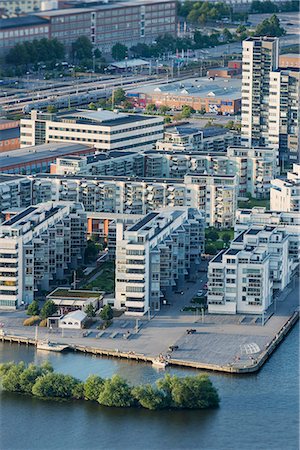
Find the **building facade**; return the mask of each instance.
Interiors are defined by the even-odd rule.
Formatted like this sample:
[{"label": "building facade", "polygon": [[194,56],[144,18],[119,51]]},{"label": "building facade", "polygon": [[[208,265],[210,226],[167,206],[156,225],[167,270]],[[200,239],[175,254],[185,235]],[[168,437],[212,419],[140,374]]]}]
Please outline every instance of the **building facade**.
[{"label": "building facade", "polygon": [[293,164],[293,171],[287,173],[287,178],[285,179],[278,178],[271,181],[270,198],[270,209],[274,211],[299,212],[300,210],[300,164]]},{"label": "building facade", "polygon": [[204,246],[204,218],[200,211],[194,209],[180,208],[174,208],[156,212],[152,212],[124,232],[122,223],[117,224],[116,273],[115,305],[116,309],[125,308],[125,314],[139,316],[160,310],[162,298],[169,299],[175,289],[181,289],[185,279],[195,279],[197,270],[199,266]]},{"label": "building facade", "polygon": [[274,226],[268,225],[250,227],[241,233],[233,240],[229,249],[222,251],[209,262],[208,273],[208,295],[207,300],[209,313],[232,314],[240,313],[245,314],[263,314],[272,304],[274,290],[283,290],[290,281],[291,269],[291,261],[288,250],[289,246],[288,236]]},{"label": "building facade", "polygon": [[163,119],[158,116],[154,117],[134,114],[127,114],[102,110],[93,111],[87,110],[75,110],[77,111],[52,114],[32,111],[30,119],[21,119],[21,147],[39,145],[44,143],[59,142],[78,143],[90,146],[100,151],[125,150],[138,151],[152,149],[157,140],[163,138]]},{"label": "building facade", "polygon": [[21,211],[5,222],[0,227],[0,309],[16,309],[22,304],[32,302],[37,292],[43,290],[49,290],[50,285],[58,280],[63,280],[68,272],[81,264],[86,243],[86,217],[81,205],[70,204],[55,204],[50,202],[42,205],[31,206]]}]

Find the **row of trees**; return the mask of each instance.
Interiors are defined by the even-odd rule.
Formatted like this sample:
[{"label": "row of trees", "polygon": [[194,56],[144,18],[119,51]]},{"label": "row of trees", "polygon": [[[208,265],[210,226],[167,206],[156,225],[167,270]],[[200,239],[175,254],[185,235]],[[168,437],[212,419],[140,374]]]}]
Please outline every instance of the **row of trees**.
[{"label": "row of trees", "polygon": [[28,306],[27,311],[27,315],[32,316],[37,316],[39,315],[42,320],[46,319],[51,316],[55,314],[57,311],[57,307],[52,300],[47,300],[43,306],[40,311],[38,300],[35,300]]},{"label": "row of trees", "polygon": [[149,384],[133,387],[117,374],[110,379],[104,379],[96,375],[91,375],[83,382],[69,375],[54,373],[52,366],[48,363],[38,366],[31,364],[27,366],[22,362],[18,364],[10,363],[0,364],[0,376],[2,387],[5,391],[31,394],[38,397],[47,399],[52,398],[77,399],[93,401],[97,402],[101,405],[111,407],[141,407],[153,410],[168,408],[181,409],[179,408],[198,409],[217,407],[219,403],[219,397],[217,391],[207,376],[203,375],[181,378],[174,376],[167,375],[163,378],[158,380],[154,386]]},{"label": "row of trees", "polygon": [[226,17],[230,17],[231,12],[229,6],[222,2],[214,3],[207,2],[201,1],[196,2],[192,1],[186,1],[183,3],[178,3],[178,15],[185,18],[188,22],[197,23],[202,25],[205,23],[220,20]]},{"label": "row of trees", "polygon": [[33,64],[41,62],[46,62],[59,61],[63,59],[65,54],[65,50],[64,45],[55,38],[54,39],[50,39],[42,38],[44,39],[29,41],[25,41],[12,47],[6,56],[6,62],[9,64],[18,65],[22,65]]}]

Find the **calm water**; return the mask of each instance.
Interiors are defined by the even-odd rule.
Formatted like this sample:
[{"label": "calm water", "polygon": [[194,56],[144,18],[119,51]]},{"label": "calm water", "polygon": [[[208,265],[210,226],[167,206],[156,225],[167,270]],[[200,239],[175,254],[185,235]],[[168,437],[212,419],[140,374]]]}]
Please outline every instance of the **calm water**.
[{"label": "calm water", "polygon": [[[155,412],[131,409],[127,410],[108,409],[86,402],[67,402],[45,401],[25,396],[1,392],[1,400],[0,431],[1,431],[0,450],[64,449],[149,450],[183,449],[188,450],[200,449],[219,450],[294,450],[298,449],[299,390],[298,351],[299,325],[297,325],[274,355],[258,374],[240,377],[211,374],[211,378],[219,391],[221,399],[220,409],[209,411],[171,411]],[[57,371],[71,374],[83,379],[95,372],[105,377],[117,373],[133,383],[152,382],[161,376],[149,365],[144,365],[69,353],[65,355],[37,353],[31,348],[16,345],[0,344],[0,361],[12,360],[41,363],[46,358],[50,360]],[[196,373],[195,371],[170,369],[171,373],[180,375]]]}]

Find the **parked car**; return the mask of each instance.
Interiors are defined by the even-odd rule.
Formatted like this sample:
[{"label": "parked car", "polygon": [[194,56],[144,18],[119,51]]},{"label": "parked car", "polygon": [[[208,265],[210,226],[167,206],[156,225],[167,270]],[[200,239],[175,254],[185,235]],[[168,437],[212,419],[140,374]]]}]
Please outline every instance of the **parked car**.
[{"label": "parked car", "polygon": [[172,345],[170,346],[169,347],[169,351],[172,351],[170,352],[177,350],[178,350],[179,347],[176,345]]},{"label": "parked car", "polygon": [[186,332],[188,334],[192,334],[196,333],[196,329],[187,329]]}]

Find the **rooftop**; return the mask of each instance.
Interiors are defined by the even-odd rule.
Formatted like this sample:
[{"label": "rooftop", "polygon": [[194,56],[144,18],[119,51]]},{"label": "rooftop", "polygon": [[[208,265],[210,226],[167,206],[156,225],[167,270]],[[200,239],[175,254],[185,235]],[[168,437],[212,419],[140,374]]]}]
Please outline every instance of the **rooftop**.
[{"label": "rooftop", "polygon": [[86,145],[80,144],[58,143],[51,143],[35,146],[26,147],[8,152],[1,153],[0,164],[0,170],[4,171],[6,167],[13,166],[13,165],[29,163],[37,160],[50,159],[55,159],[58,157],[86,150],[91,150],[91,148]]},{"label": "rooftop", "polygon": [[202,98],[233,99],[241,99],[241,79],[216,78],[215,80],[210,80],[206,77],[201,78],[184,80],[181,82],[145,85],[141,87],[134,89],[129,92],[130,94],[139,93],[149,94],[153,95],[159,93],[162,95],[189,96]]},{"label": "rooftop", "polygon": [[12,28],[18,28],[37,25],[47,24],[48,20],[42,17],[38,17],[37,15],[27,15],[25,16],[21,16],[13,18],[1,19],[0,20],[0,30],[2,30]]},{"label": "rooftop", "polygon": [[48,293],[47,297],[56,298],[60,297],[67,298],[78,299],[95,298],[99,298],[102,294],[103,293],[99,291],[83,290],[72,290],[68,288],[64,288],[58,287],[60,288],[57,288],[49,294]]},{"label": "rooftop", "polygon": [[21,137],[20,136],[20,128],[18,127],[14,127],[16,128],[9,128],[1,130],[0,131],[0,141],[12,139]]},{"label": "rooftop", "polygon": [[98,109],[97,111],[81,110],[76,111],[68,114],[62,114],[59,116],[61,120],[74,118],[75,120],[78,119],[78,121],[82,120],[82,123],[99,124],[100,122],[102,126],[115,126],[141,121],[153,120],[153,118],[157,119],[161,118],[157,116],[153,116],[133,114],[128,114],[117,112],[113,112],[111,111]]},{"label": "rooftop", "polygon": [[0,184],[3,183],[5,183],[17,180],[22,180],[20,179],[26,180],[27,178],[25,176],[19,175],[4,174],[0,173]]}]

